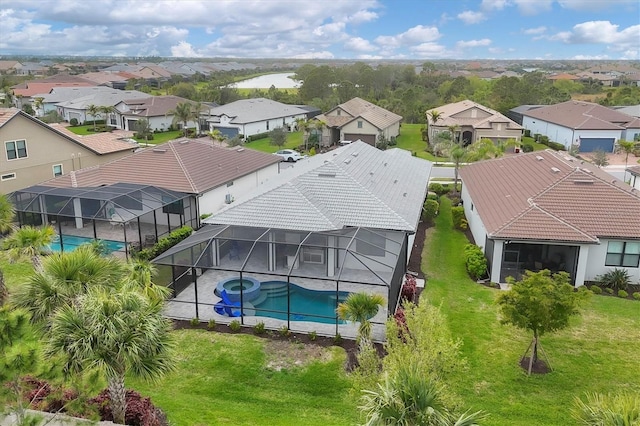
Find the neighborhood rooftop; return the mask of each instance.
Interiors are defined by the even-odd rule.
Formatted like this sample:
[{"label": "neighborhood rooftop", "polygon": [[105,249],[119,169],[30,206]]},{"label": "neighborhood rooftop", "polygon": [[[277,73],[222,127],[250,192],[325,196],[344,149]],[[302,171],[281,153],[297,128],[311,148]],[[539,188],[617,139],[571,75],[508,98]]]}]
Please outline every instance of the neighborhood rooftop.
[{"label": "neighborhood rooftop", "polygon": [[426,183],[430,176],[431,163],[414,157],[407,151],[396,149],[381,151],[363,142],[356,142],[328,153],[319,155],[300,161],[291,173],[285,170],[279,177],[264,184],[252,194],[205,221],[212,224],[247,225],[274,228],[319,231],[349,227],[365,227],[415,232],[421,211],[415,208],[417,199],[423,200],[426,195]]},{"label": "neighborhood rooftop", "polygon": [[280,118],[284,116],[306,115],[307,111],[297,106],[285,104],[264,98],[256,98],[252,99],[245,99],[236,101],[222,106],[216,107],[204,113],[209,115],[208,121],[216,123],[220,121],[220,116],[226,116],[232,119],[230,123],[236,124],[249,123],[271,119]]},{"label": "neighborhood rooftop", "polygon": [[640,127],[640,120],[636,118],[610,108],[599,105],[594,103],[571,100],[563,103],[532,109],[523,112],[524,115],[578,130],[613,130],[622,129],[630,127]]}]

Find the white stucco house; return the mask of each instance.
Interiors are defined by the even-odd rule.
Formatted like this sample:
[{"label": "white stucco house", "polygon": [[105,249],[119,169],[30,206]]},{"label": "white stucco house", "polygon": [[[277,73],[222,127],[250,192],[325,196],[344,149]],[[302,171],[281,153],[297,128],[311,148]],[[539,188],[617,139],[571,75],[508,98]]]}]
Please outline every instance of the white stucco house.
[{"label": "white stucco house", "polygon": [[127,99],[141,99],[148,98],[149,94],[134,90],[121,90],[106,88],[93,92],[80,97],[75,97],[55,104],[58,112],[66,122],[76,118],[80,124],[88,120],[101,119],[105,120],[110,123],[112,114],[105,118],[103,115],[98,114],[94,117],[88,113],[89,106],[94,105],[100,107],[113,107],[120,102]]},{"label": "white stucco house", "polygon": [[76,170],[73,175],[65,175],[48,182],[47,185],[63,187],[94,187],[124,182],[136,184],[152,185],[174,191],[190,194],[197,198],[197,215],[212,213],[231,203],[237,198],[279,174],[280,158],[274,155],[243,148],[227,148],[214,146],[209,138],[199,139],[179,139],[151,148],[141,150],[121,159],[99,166]]},{"label": "white stucco house", "polygon": [[614,152],[617,142],[621,139],[632,141],[640,135],[640,119],[616,110],[593,103],[572,100],[558,104],[536,108],[522,112],[522,126],[530,131],[532,135],[537,134],[546,135],[552,141],[562,144],[568,150],[574,145],[578,146],[580,152],[592,152],[599,149],[609,153]]},{"label": "white stucco house", "polygon": [[[173,112],[179,103],[189,103],[195,105],[195,102],[176,96],[153,96],[149,97],[123,100],[115,105],[116,112],[110,116],[110,124],[123,130],[136,131],[136,124],[138,120],[143,119],[148,120],[151,131],[167,131],[172,124],[175,116]],[[198,124],[194,121],[187,121],[187,128],[196,128]],[[182,128],[183,123],[177,123],[178,128]]]},{"label": "white stucco house", "polygon": [[640,191],[614,179],[609,175],[596,167],[560,152],[545,150],[466,165],[459,170],[463,184],[462,199],[467,220],[476,244],[482,247],[489,262],[491,282],[504,283],[509,275],[519,280],[525,270],[537,271],[543,269],[568,272],[574,285],[581,286],[588,281],[595,281],[599,275],[615,268],[627,269],[633,283],[640,283]]},{"label": "white stucco house", "polygon": [[208,123],[210,131],[218,130],[224,135],[229,138],[240,135],[245,137],[268,132],[276,128],[287,128],[295,124],[297,119],[306,119],[308,111],[298,106],[285,104],[264,98],[255,98],[240,100],[213,108],[201,114],[201,118]]}]

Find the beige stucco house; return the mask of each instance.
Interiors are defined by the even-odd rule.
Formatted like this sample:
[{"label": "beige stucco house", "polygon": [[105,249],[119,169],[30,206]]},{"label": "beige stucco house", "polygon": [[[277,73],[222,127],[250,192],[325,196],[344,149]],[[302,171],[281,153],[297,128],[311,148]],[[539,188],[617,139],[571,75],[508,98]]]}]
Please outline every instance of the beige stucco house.
[{"label": "beige stucco house", "polygon": [[355,141],[360,140],[369,144],[375,146],[379,136],[383,135],[387,140],[397,137],[400,132],[400,124],[402,117],[396,114],[357,97],[337,106],[326,113],[315,117],[325,124],[322,133],[321,145],[326,146],[335,144],[341,141]]},{"label": "beige stucco house", "polygon": [[102,164],[126,156],[132,152],[138,145],[119,139],[110,132],[87,136],[79,136],[65,130],[61,127],[51,126],[15,108],[0,108],[0,140],[2,152],[0,156],[0,193],[6,194],[50,179],[78,169]]},{"label": "beige stucco house", "polygon": [[[485,138],[498,142],[502,142],[512,139],[519,142],[522,135],[523,127],[499,112],[469,100],[465,100],[460,102],[444,105],[427,111],[426,114],[429,125],[429,134],[430,140],[434,140],[435,136],[441,132],[450,132],[449,128],[455,128],[455,139],[462,141],[465,146]],[[438,111],[439,119],[433,124],[431,116],[433,111]]]}]

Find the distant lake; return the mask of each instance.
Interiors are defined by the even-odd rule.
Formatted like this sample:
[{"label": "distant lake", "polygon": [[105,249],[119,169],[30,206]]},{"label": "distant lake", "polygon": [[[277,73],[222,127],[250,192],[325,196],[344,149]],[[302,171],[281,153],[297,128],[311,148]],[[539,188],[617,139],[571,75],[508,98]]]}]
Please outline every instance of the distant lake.
[{"label": "distant lake", "polygon": [[274,87],[279,89],[298,88],[300,84],[290,78],[296,74],[294,73],[278,73],[274,74],[269,74],[237,82],[232,85],[240,89],[268,89],[273,85]]}]

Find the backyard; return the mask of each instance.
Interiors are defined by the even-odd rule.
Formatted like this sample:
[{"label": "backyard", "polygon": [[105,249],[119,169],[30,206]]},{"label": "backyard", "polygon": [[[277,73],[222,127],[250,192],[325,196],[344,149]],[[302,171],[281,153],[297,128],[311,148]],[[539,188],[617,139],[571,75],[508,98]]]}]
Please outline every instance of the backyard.
[{"label": "backyard", "polygon": [[570,424],[570,411],[575,397],[583,396],[584,392],[606,393],[627,390],[640,392],[640,353],[637,349],[640,338],[640,302],[604,296],[593,296],[580,317],[573,320],[569,328],[561,332],[543,336],[541,341],[554,371],[546,375],[528,377],[518,364],[518,360],[531,340],[531,336],[512,327],[501,325],[495,301],[498,290],[476,284],[468,278],[461,253],[467,241],[463,233],[453,230],[449,200],[444,198],[435,228],[428,229],[423,256],[423,270],[429,278],[424,294],[432,304],[439,305],[447,317],[452,333],[463,341],[462,351],[469,364],[468,370],[453,378],[455,389],[464,399],[466,405],[473,409],[482,409],[490,413],[486,425],[547,425]]}]

